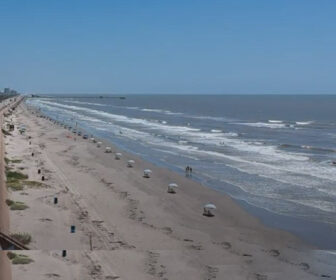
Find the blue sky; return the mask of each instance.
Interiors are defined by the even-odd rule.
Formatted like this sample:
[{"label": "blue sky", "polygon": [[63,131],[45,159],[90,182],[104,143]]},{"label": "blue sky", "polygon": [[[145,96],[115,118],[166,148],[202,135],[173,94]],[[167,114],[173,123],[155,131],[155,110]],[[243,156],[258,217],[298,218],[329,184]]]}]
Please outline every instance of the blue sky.
[{"label": "blue sky", "polygon": [[244,94],[336,94],[336,32],[336,0],[226,0],[172,0],[162,1],[96,0],[88,1],[60,0],[54,1],[38,0],[0,0],[0,87],[10,86],[25,92],[48,93],[179,93]]}]

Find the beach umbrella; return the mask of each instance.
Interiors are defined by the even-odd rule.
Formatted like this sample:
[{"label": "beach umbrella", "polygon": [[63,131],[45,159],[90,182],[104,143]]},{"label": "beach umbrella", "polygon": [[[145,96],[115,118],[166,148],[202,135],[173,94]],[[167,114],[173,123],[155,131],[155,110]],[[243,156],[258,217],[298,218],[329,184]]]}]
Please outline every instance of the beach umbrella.
[{"label": "beach umbrella", "polygon": [[106,153],[111,153],[111,147],[106,147],[105,150]]},{"label": "beach umbrella", "polygon": [[115,159],[119,160],[122,156],[122,154],[120,153],[116,153],[115,155]]},{"label": "beach umbrella", "polygon": [[134,167],[132,166],[136,163],[135,162],[134,160],[128,160],[127,165],[129,167]]},{"label": "beach umbrella", "polygon": [[103,142],[98,142],[97,145],[97,147],[101,147],[102,143]]},{"label": "beach umbrella", "polygon": [[215,215],[211,212],[216,209],[216,206],[214,204],[210,203],[209,203],[205,205],[204,206],[204,211],[203,215],[210,217],[214,216]]},{"label": "beach umbrella", "polygon": [[170,183],[168,186],[168,193],[176,193],[176,190],[175,189],[179,186],[175,183]]},{"label": "beach umbrella", "polygon": [[149,169],[145,169],[144,172],[144,177],[146,178],[150,178],[150,177],[152,173],[153,172]]}]

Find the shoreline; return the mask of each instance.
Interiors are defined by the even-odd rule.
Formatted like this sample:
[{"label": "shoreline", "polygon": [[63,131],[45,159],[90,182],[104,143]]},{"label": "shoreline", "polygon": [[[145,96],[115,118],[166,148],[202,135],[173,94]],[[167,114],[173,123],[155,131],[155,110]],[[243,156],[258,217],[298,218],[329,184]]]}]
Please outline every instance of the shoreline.
[{"label": "shoreline", "polygon": [[[227,195],[232,199],[250,214],[259,220],[264,226],[287,232],[294,235],[310,246],[325,250],[336,250],[336,235],[334,235],[334,229],[327,225],[329,224],[310,221],[302,218],[279,214],[257,206],[250,204],[243,200],[237,199],[231,195],[231,189],[235,188],[235,186],[225,183],[223,189],[219,189],[214,185],[203,183],[201,178],[197,178],[197,173],[194,173],[191,179],[209,189],[214,190],[221,195]],[[183,170],[179,169],[155,159],[136,154],[125,147],[114,142],[108,137],[99,136],[97,139],[102,142],[107,146],[112,146],[116,149],[121,149],[123,153],[127,153],[131,156],[134,155],[138,157],[159,167],[166,168],[173,172],[175,172],[181,176],[185,174]],[[78,128],[89,135],[93,132],[78,125]],[[312,232],[305,230],[307,229],[313,229]]]},{"label": "shoreline", "polygon": [[[228,196],[217,192],[166,168],[159,167],[125,151],[121,160],[115,160],[113,153],[121,150],[111,144],[112,154],[104,152],[105,144],[99,149],[92,143],[79,137],[74,142],[73,134],[61,127],[28,112],[26,107],[22,105],[16,115],[16,122],[27,125],[27,134],[32,136],[32,146],[28,145],[26,137],[17,133],[8,139],[8,157],[23,160],[12,168],[22,168],[29,176],[29,180],[41,180],[35,170],[40,167],[46,176],[47,188],[26,189],[22,192],[11,192],[11,199],[25,202],[30,208],[19,213],[11,210],[11,230],[30,232],[33,238],[32,249],[57,250],[66,248],[70,250],[89,250],[87,233],[92,232],[97,263],[103,263],[107,255],[113,256],[113,260],[106,265],[111,267],[124,279],[130,279],[130,273],[138,273],[138,279],[148,279],[165,275],[170,279],[197,279],[204,276],[210,279],[228,277],[232,279],[261,279],[272,275],[273,279],[281,279],[285,276],[289,279],[315,279],[321,270],[326,270],[326,266],[320,267],[311,256],[313,247],[287,232],[266,227]],[[213,202],[218,207],[214,217],[208,218],[202,215],[203,204]],[[167,193],[167,185],[175,181],[180,187],[174,195]],[[66,228],[75,223],[79,231],[74,235],[69,235]],[[151,168],[153,175],[149,180],[142,177],[145,168]],[[127,159],[134,159],[136,163],[134,168],[126,168]],[[51,201],[56,194],[61,201],[55,206]],[[15,267],[14,276],[23,276],[22,272]],[[39,253],[35,251],[36,265],[39,260]],[[32,265],[27,265],[24,269],[37,269]],[[45,268],[52,270],[52,262]],[[33,160],[30,154],[33,150],[35,154]],[[77,261],[84,260],[82,255]],[[60,266],[67,265],[59,261]]]}]

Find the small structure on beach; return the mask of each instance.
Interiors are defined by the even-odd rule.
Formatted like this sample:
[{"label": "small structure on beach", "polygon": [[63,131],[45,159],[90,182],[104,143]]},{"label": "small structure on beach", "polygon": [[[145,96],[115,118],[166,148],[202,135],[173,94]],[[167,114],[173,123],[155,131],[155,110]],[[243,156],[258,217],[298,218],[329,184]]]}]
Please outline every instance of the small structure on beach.
[{"label": "small structure on beach", "polygon": [[135,162],[134,160],[128,160],[127,165],[127,167],[132,168],[134,166]]},{"label": "small structure on beach", "polygon": [[25,127],[20,127],[19,130],[20,134],[24,134],[26,130]]},{"label": "small structure on beach", "polygon": [[178,188],[178,185],[175,183],[170,183],[168,186],[168,193],[170,193],[175,194],[176,192],[176,188]]},{"label": "small structure on beach", "polygon": [[150,178],[152,174],[152,171],[149,169],[145,169],[144,172],[144,176],[142,177],[146,178]]},{"label": "small structure on beach", "polygon": [[210,203],[209,203],[205,205],[204,206],[204,210],[203,215],[208,217],[212,217],[214,216],[213,211],[216,210],[216,206],[214,204]]},{"label": "small structure on beach", "polygon": [[115,156],[116,161],[117,160],[121,159],[122,155],[121,153],[116,153]]},{"label": "small structure on beach", "polygon": [[92,143],[96,143],[96,142],[95,138],[91,137],[90,140]]},{"label": "small structure on beach", "polygon": [[111,153],[112,152],[111,147],[106,147],[105,150],[106,153]]},{"label": "small structure on beach", "polygon": [[98,142],[97,145],[98,149],[100,146],[101,148],[102,142]]}]

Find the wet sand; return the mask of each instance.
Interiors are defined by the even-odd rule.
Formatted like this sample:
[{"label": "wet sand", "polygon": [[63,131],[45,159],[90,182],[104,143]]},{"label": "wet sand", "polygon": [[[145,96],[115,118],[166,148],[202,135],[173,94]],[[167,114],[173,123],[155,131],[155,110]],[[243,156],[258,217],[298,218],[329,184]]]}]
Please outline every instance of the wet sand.
[{"label": "wet sand", "polygon": [[[85,140],[45,119],[39,118],[25,107],[21,106],[12,118],[15,124],[24,124],[28,130],[21,136],[16,129],[12,136],[6,136],[6,156],[17,161],[9,163],[10,167],[29,176],[28,180],[41,183],[28,185],[22,191],[10,191],[10,200],[23,202],[30,208],[10,212],[10,232],[28,232],[32,237],[32,241],[28,246],[33,250],[23,252],[34,261],[26,265],[12,265],[13,279],[168,279],[318,279],[323,275],[334,277],[328,264],[319,264],[313,256],[314,249],[289,233],[265,227],[228,197],[167,169],[155,166],[137,157],[118,150],[110,144],[104,144],[99,148],[89,140]],[[217,206],[214,217],[203,217],[203,205],[210,202]],[[176,194],[167,193],[167,185],[173,182],[179,185]],[[148,168],[154,171],[151,178],[143,178],[143,170]],[[135,159],[134,168],[127,168],[127,159]],[[114,158],[115,152],[122,152],[123,156],[119,161]],[[107,145],[112,148],[112,153],[104,153]],[[76,233],[70,233],[71,224],[76,226]],[[63,249],[67,249],[67,257],[63,258],[61,254]],[[59,203],[53,204],[56,196]],[[42,182],[42,175],[46,180]]]}]

